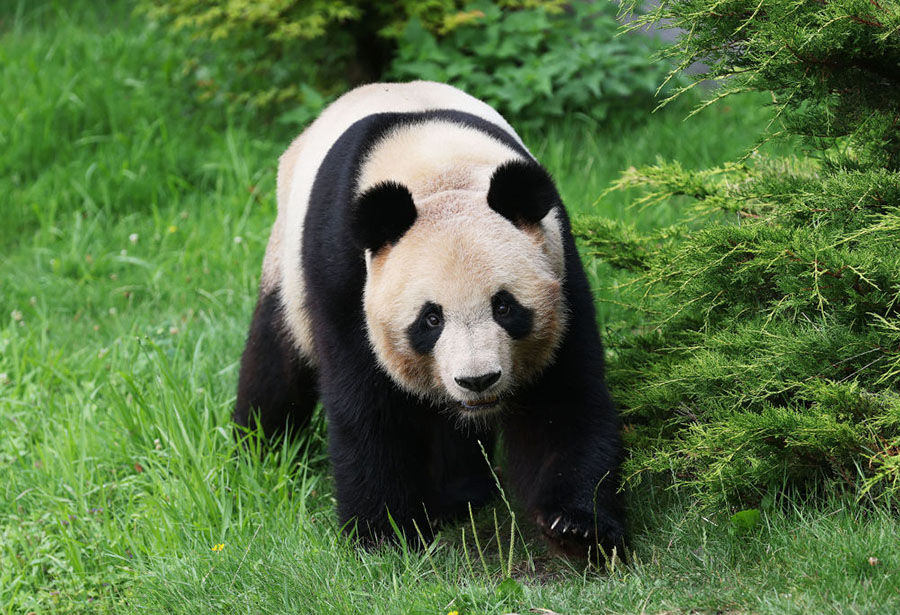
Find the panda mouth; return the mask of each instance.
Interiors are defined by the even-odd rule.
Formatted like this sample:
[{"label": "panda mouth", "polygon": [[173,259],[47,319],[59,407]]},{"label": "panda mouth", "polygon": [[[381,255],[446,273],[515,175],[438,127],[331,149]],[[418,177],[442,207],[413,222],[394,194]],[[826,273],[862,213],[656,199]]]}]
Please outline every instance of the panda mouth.
[{"label": "panda mouth", "polygon": [[495,395],[490,397],[469,402],[465,401],[461,401],[459,402],[463,409],[467,411],[480,411],[494,408],[500,404],[500,397]]}]

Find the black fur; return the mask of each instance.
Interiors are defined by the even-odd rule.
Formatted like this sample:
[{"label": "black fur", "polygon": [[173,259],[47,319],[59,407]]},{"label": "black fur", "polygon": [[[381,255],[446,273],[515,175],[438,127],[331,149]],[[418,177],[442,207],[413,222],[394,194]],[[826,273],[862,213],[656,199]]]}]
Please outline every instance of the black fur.
[{"label": "black fur", "polygon": [[291,344],[284,326],[277,291],[260,296],[253,317],[246,345],[241,362],[237,398],[233,419],[236,424],[245,428],[254,428],[258,420],[265,435],[271,438],[278,437],[286,430],[292,435],[307,424],[317,401],[315,370],[301,360]]},{"label": "black fur", "polygon": [[[317,360],[319,391],[327,416],[339,521],[369,543],[394,536],[388,514],[406,536],[429,535],[430,520],[465,512],[468,501],[479,505],[495,492],[479,439],[490,454],[494,435],[462,432],[432,406],[403,392],[379,366],[367,338],[361,299],[366,275],[362,247],[353,240],[355,180],[363,157],[385,133],[398,125],[419,123],[433,118],[456,122],[486,132],[530,160],[529,154],[505,130],[474,116],[454,110],[419,113],[391,113],[370,115],[351,126],[330,149],[315,180],[304,227],[302,262]],[[623,546],[624,532],[617,473],[621,454],[617,417],[603,378],[603,351],[596,325],[592,296],[577,253],[564,210],[559,208],[564,229],[566,274],[562,289],[570,311],[569,326],[554,361],[538,380],[505,402],[511,407],[499,423],[503,433],[506,478],[537,523],[560,549],[585,553],[599,545],[606,549]],[[258,306],[242,369],[237,422],[248,397],[257,400],[263,425],[283,423],[285,400],[310,393],[291,384],[297,379],[268,376],[286,364],[283,336],[277,344],[271,337],[277,318]],[[536,163],[506,165],[494,175],[489,204],[516,224],[535,223],[560,201],[552,182]],[[511,329],[524,332],[524,316]],[[249,381],[253,374],[266,380],[258,385]],[[270,347],[271,355],[250,348]]]},{"label": "black fur", "polygon": [[[533,326],[534,314],[532,310],[521,305],[511,293],[505,290],[501,290],[495,294],[492,300],[493,316],[496,322],[514,339],[521,339],[527,336],[532,330]],[[505,304],[508,308],[508,313],[502,315],[498,309],[501,304]]]},{"label": "black fur", "polygon": [[561,201],[551,177],[539,164],[530,159],[526,160],[513,160],[500,165],[493,174],[490,183],[487,199],[490,207],[520,227],[539,223],[549,212],[554,207],[561,205]]},{"label": "black fur", "polygon": [[359,247],[376,252],[385,246],[395,244],[415,221],[417,214],[411,193],[405,186],[395,182],[384,182],[371,187],[356,199],[352,206],[350,223],[352,236]]},{"label": "black fur", "polygon": [[[429,301],[424,304],[416,319],[407,329],[407,336],[411,346],[418,353],[424,355],[429,354],[440,337],[443,329],[443,313],[441,307]],[[428,321],[429,315],[434,315],[438,316],[440,320],[440,324],[436,326],[432,326]]]}]

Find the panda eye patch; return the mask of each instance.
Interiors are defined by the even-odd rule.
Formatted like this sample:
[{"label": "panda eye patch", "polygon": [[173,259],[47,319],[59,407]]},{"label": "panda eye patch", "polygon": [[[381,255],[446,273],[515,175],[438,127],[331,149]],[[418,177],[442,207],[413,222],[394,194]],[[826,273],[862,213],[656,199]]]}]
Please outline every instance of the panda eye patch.
[{"label": "panda eye patch", "polygon": [[526,337],[533,329],[534,311],[521,305],[509,291],[501,290],[494,294],[491,301],[494,320],[514,339],[520,339]]},{"label": "panda eye patch", "polygon": [[411,347],[416,352],[423,355],[430,354],[442,332],[444,324],[442,307],[428,300],[421,308],[414,321],[407,327],[406,334]]}]

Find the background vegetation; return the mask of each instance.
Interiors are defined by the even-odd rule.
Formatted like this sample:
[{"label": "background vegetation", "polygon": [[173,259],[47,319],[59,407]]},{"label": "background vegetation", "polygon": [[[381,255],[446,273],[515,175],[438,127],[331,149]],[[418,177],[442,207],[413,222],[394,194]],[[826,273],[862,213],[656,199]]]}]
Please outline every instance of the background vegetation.
[{"label": "background vegetation", "polygon": [[578,113],[603,120],[611,107],[639,104],[648,106],[669,65],[649,61],[651,53],[661,47],[654,38],[638,35],[618,37],[617,5],[609,2],[546,0],[405,0],[399,2],[278,0],[140,0],[141,11],[167,28],[186,32],[205,43],[196,47],[186,69],[199,89],[199,99],[222,105],[249,105],[255,112],[278,116],[286,123],[304,125],[339,93],[364,81],[429,79],[450,83],[486,101],[511,118],[539,125],[552,117]]},{"label": "background vegetation", "polygon": [[[682,488],[666,489],[672,470],[627,491],[635,549],[630,566],[590,571],[549,556],[526,522],[510,540],[510,510],[502,503],[467,523],[447,528],[433,549],[424,553],[401,548],[361,554],[346,546],[336,526],[320,419],[307,439],[264,457],[236,454],[228,423],[240,353],[253,305],[262,256],[274,212],[274,163],[297,129],[243,105],[199,104],[193,86],[199,43],[134,14],[130,2],[19,2],[0,4],[0,84],[0,125],[0,434],[0,613],[433,613],[711,613],[885,613],[900,609],[897,503],[818,482],[819,490],[801,492],[780,481],[767,488],[754,513]],[[644,193],[640,187],[601,195],[625,170],[677,158],[684,178],[707,178],[691,185],[719,186],[704,170],[740,158],[773,118],[769,97],[746,93],[683,120],[697,99],[684,99],[653,115],[616,110],[601,124],[579,113],[523,131],[526,143],[554,174],[585,235],[603,228],[588,215],[627,221],[630,235],[614,227],[622,248],[604,263],[587,251],[611,252],[598,240],[586,246],[585,261],[598,295],[599,319],[607,333],[617,397],[633,404],[635,386],[623,386],[633,333],[645,333],[648,314],[634,308],[634,273],[614,268],[632,255],[649,264],[673,251],[653,252],[726,215],[715,213],[698,219],[688,198],[633,205]],[[204,56],[224,67],[238,51],[219,50]],[[785,155],[796,142],[763,147],[762,154]]]}]

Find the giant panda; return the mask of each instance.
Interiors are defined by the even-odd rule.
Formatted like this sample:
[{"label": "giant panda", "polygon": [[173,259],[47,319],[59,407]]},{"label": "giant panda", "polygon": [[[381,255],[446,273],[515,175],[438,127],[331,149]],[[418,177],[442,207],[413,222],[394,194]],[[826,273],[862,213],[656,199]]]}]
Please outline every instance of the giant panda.
[{"label": "giant panda", "polygon": [[339,521],[346,530],[370,545],[401,534],[431,536],[432,525],[490,501],[498,489],[487,459],[498,440],[503,479],[552,545],[565,554],[622,553],[625,535],[618,477],[621,448],[617,416],[605,384],[603,353],[590,289],[571,234],[568,217],[553,182],[507,122],[492,107],[448,85],[428,82],[366,84],[340,97],[294,140],[279,160],[277,180],[277,214],[265,254],[258,300],[242,359],[233,422],[242,427],[260,426],[269,438],[295,433],[307,423],[317,401],[324,405]]}]

